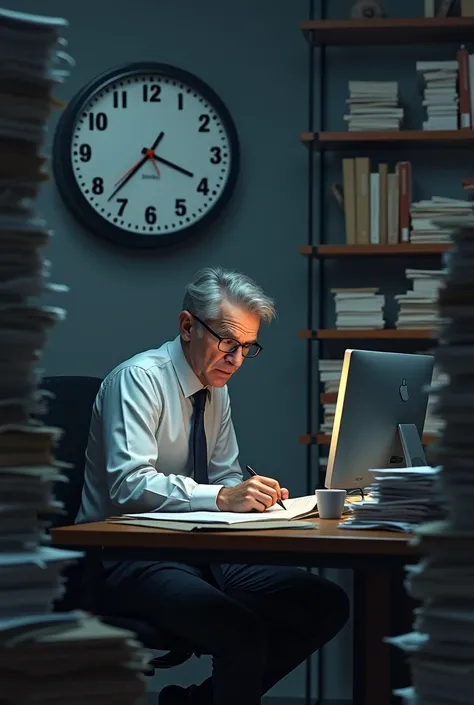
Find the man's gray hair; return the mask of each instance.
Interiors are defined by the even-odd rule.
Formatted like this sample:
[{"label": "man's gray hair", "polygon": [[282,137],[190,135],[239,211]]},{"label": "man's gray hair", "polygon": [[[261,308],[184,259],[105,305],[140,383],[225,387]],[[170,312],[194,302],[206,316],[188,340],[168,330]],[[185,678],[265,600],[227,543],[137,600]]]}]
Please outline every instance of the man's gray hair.
[{"label": "man's gray hair", "polygon": [[219,318],[221,304],[226,300],[258,316],[262,322],[269,324],[276,315],[274,301],[264,293],[263,289],[245,274],[219,267],[206,267],[197,272],[192,281],[186,286],[183,304],[184,309],[204,320],[214,320]]}]

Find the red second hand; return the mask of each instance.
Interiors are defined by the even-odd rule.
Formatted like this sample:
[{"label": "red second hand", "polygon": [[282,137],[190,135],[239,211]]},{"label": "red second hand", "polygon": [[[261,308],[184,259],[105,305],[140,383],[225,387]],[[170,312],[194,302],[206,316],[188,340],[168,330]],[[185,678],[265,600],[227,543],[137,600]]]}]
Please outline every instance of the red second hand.
[{"label": "red second hand", "polygon": [[149,159],[148,154],[144,157],[143,157],[139,160],[121,177],[118,180],[114,185],[114,187],[116,186],[122,181],[136,168],[138,164],[143,163],[145,162],[148,157]]}]

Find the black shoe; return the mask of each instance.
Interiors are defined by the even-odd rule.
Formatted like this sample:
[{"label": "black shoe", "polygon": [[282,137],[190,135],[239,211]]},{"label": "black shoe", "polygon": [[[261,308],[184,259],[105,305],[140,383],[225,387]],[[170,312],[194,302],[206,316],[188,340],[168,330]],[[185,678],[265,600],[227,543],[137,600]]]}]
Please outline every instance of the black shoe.
[{"label": "black shoe", "polygon": [[158,705],[189,705],[189,693],[188,689],[174,685],[170,685],[161,690],[158,700]]}]

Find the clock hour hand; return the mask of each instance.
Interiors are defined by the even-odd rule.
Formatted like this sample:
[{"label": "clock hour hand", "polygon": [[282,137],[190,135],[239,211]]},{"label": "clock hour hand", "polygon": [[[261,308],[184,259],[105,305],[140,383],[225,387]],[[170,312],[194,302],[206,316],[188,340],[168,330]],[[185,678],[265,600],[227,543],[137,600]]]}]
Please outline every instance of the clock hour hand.
[{"label": "clock hour hand", "polygon": [[[157,161],[166,165],[192,178],[194,175],[193,173],[187,170],[164,158],[157,155],[158,154],[153,154],[153,158]],[[142,151],[142,155],[149,151],[144,148]]]},{"label": "clock hour hand", "polygon": [[120,190],[134,175],[148,159],[154,159],[154,151],[164,136],[164,132],[161,132],[150,149],[142,150],[142,158],[120,179],[114,184],[117,186],[107,200],[110,201]]}]

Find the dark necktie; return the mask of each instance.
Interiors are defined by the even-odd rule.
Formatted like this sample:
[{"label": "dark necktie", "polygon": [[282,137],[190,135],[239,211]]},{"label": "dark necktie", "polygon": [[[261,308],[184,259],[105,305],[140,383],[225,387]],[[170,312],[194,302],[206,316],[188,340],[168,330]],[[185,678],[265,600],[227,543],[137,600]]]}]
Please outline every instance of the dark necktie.
[{"label": "dark necktie", "polygon": [[194,480],[199,484],[209,484],[207,453],[207,446],[204,423],[204,412],[207,395],[207,389],[202,389],[193,395],[194,401],[194,414],[192,428],[192,444],[193,460]]},{"label": "dark necktie", "polygon": [[[192,444],[193,462],[194,480],[199,484],[209,484],[207,450],[207,444],[204,423],[204,411],[208,392],[207,389],[202,389],[193,394],[194,402],[194,411],[191,435]],[[223,589],[224,585],[222,570],[219,564],[210,564],[209,567],[213,577],[218,587]]]}]

